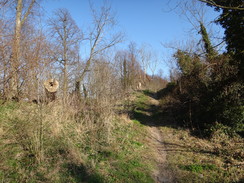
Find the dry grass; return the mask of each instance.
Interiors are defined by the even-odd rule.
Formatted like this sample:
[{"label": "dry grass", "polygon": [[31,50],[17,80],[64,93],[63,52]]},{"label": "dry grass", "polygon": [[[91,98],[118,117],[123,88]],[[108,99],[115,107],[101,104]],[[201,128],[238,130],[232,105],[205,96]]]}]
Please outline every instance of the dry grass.
[{"label": "dry grass", "polygon": [[[46,105],[42,104],[38,105],[25,103],[20,103],[15,107],[7,109],[7,105],[3,107],[0,126],[2,139],[1,142],[1,153],[2,157],[0,166],[6,170],[2,172],[5,182],[8,182],[8,177],[13,178],[8,172],[13,172],[18,180],[29,181],[37,178],[32,176],[26,177],[27,173],[29,175],[31,171],[33,175],[38,173],[45,174],[45,179],[54,181],[55,177],[50,175],[51,171],[47,174],[44,169],[51,168],[53,172],[57,172],[62,169],[61,165],[65,164],[67,160],[74,164],[83,164],[87,161],[84,149],[92,144],[92,149],[98,149],[99,143],[107,143],[111,141],[110,136],[110,129],[112,126],[111,120],[112,114],[103,113],[95,115],[96,111],[82,111],[82,116],[77,116],[79,111],[81,114],[81,110],[77,111],[70,105],[63,105],[57,101],[57,102]],[[38,167],[40,170],[29,170],[24,164],[27,163],[31,163],[30,167]],[[51,167],[42,166],[45,164],[51,166]],[[11,158],[12,163],[8,164]]]},{"label": "dry grass", "polygon": [[29,103],[12,103],[6,104],[0,108],[0,133],[1,137],[0,144],[0,180],[3,182],[96,182],[122,182],[126,181],[143,182],[143,180],[150,180],[148,170],[142,161],[140,154],[146,150],[139,140],[142,136],[138,131],[143,131],[141,126],[132,122],[126,115],[119,116],[114,113],[111,105],[105,101],[87,101],[83,103],[73,103],[69,100],[66,100],[71,102],[64,105],[62,101],[56,101],[47,105],[41,104],[38,105]]},{"label": "dry grass", "polygon": [[210,140],[202,139],[192,136],[189,131],[180,129],[176,129],[169,127],[161,127],[161,130],[164,135],[164,139],[169,162],[177,177],[179,182],[234,182],[243,181],[242,176],[244,175],[243,164],[243,139],[237,137],[233,138],[230,138],[225,135],[221,133],[216,132]]}]

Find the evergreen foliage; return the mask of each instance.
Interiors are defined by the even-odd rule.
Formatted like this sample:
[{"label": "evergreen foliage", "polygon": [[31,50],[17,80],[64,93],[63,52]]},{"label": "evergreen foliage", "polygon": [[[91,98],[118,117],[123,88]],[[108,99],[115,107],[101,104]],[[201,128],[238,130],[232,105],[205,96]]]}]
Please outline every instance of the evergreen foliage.
[{"label": "evergreen foliage", "polygon": [[204,44],[204,47],[206,51],[206,54],[207,58],[211,59],[212,58],[215,56],[216,56],[217,53],[216,52],[212,46],[211,42],[210,40],[206,29],[202,22],[200,22],[200,33],[201,33]]},{"label": "evergreen foliage", "polygon": [[[213,0],[216,4],[227,7],[229,7],[230,8],[225,8],[215,7],[215,10],[221,12],[221,14],[217,20],[216,19],[216,23],[219,23],[225,30],[225,35],[224,40],[226,41],[228,54],[230,54],[233,58],[232,62],[231,64],[239,66],[238,67],[238,77],[243,81],[244,76],[243,75],[243,71],[244,64],[243,66],[244,54],[244,21],[243,16],[244,18],[244,11],[240,9],[242,8],[243,10],[244,6],[243,0],[238,0],[232,1],[234,0]],[[239,7],[239,9],[233,9],[230,7]]]},{"label": "evergreen foliage", "polygon": [[[238,132],[243,133],[244,125],[243,126],[244,115],[243,94],[244,88],[242,75],[243,71],[244,39],[243,27],[244,15],[242,10],[222,9],[216,6],[216,10],[223,11],[216,22],[220,23],[225,30],[225,35],[224,39],[227,44],[227,49],[226,53],[219,54],[212,45],[205,27],[200,21],[200,28],[199,32],[201,35],[205,50],[205,58],[201,58],[193,53],[187,53],[181,50],[179,50],[174,54],[180,74],[177,80],[177,84],[169,89],[171,90],[170,95],[176,105],[169,105],[177,122],[178,120],[184,126],[199,132],[209,132],[215,124],[222,124],[230,127],[233,132]],[[238,6],[243,1],[237,1],[233,4],[230,3],[233,1],[221,1],[215,0],[217,4],[224,6]]]}]

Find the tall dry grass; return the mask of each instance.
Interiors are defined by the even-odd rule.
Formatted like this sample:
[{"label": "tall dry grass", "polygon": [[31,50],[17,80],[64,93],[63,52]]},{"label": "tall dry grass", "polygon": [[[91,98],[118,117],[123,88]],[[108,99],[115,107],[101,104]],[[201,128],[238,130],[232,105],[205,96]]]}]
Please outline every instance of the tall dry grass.
[{"label": "tall dry grass", "polygon": [[[64,164],[73,164],[91,167],[95,167],[95,162],[91,163],[88,156],[92,151],[96,152],[113,142],[112,132],[114,123],[114,114],[110,100],[85,99],[78,101],[74,98],[68,98],[65,100],[60,100],[47,104],[41,103],[37,104],[27,103],[19,103],[17,107],[4,111],[1,115],[1,121],[0,126],[2,139],[0,143],[1,153],[0,164],[5,182],[12,180],[14,175],[19,182],[31,182],[31,180],[43,179],[53,182],[59,182],[61,172]],[[9,163],[10,159],[13,164]]]}]

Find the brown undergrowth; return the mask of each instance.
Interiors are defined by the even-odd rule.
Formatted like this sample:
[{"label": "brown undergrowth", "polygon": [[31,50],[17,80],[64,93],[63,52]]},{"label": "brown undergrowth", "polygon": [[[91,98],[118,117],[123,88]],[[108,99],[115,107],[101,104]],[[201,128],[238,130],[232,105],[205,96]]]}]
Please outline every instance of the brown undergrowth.
[{"label": "brown undergrowth", "polygon": [[0,106],[0,150],[1,154],[0,159],[0,178],[1,182],[16,182],[20,183],[31,182],[65,182],[76,183],[89,182],[87,183],[112,182],[118,183],[127,182],[153,182],[150,173],[150,167],[145,159],[140,154],[146,154],[148,148],[143,139],[145,130],[143,126],[130,120],[126,115],[119,115],[115,113],[109,103],[92,100],[78,106],[71,103],[63,105],[62,101],[57,101],[47,104],[34,104],[22,102],[16,103],[11,101]]},{"label": "brown undergrowth", "polygon": [[220,132],[216,132],[211,139],[201,139],[197,137],[192,136],[188,130],[182,129],[173,128],[164,126],[166,127],[161,127],[161,131],[164,135],[164,142],[168,156],[168,161],[171,167],[177,175],[177,182],[242,182],[244,173],[243,168],[243,140],[239,137],[231,138],[227,136]]}]

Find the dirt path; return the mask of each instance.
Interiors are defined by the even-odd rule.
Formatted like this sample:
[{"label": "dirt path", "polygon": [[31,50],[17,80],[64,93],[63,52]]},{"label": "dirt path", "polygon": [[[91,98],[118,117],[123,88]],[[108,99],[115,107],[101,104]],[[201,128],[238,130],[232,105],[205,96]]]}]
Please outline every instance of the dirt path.
[{"label": "dirt path", "polygon": [[[163,141],[163,135],[160,130],[159,127],[156,126],[154,120],[156,120],[152,118],[151,121],[148,121],[148,140],[149,142],[151,150],[152,148],[153,157],[156,162],[157,166],[157,170],[156,168],[153,173],[153,177],[156,183],[171,183],[175,182],[174,179],[173,174],[168,168],[166,156],[167,156],[166,149],[165,145]],[[149,102],[156,107],[157,107],[159,103],[157,100],[153,99]]]},{"label": "dirt path", "polygon": [[148,136],[151,148],[153,149],[154,158],[157,164],[157,169],[155,169],[153,173],[153,177],[156,183],[169,183],[174,182],[174,179],[171,171],[169,170],[168,169],[167,164],[167,160],[166,158],[167,154],[165,150],[165,146],[162,139],[163,138],[161,133],[158,127],[152,126],[150,127],[148,127],[149,136]]}]

